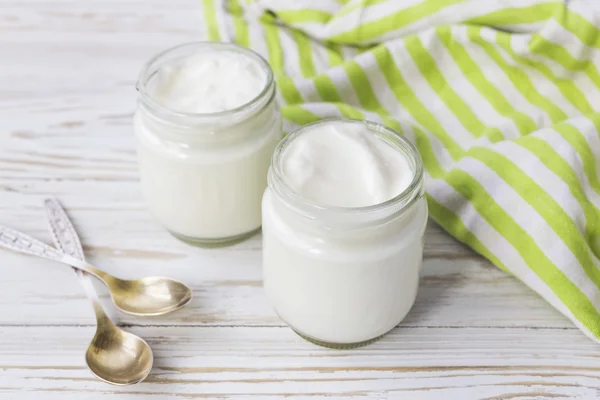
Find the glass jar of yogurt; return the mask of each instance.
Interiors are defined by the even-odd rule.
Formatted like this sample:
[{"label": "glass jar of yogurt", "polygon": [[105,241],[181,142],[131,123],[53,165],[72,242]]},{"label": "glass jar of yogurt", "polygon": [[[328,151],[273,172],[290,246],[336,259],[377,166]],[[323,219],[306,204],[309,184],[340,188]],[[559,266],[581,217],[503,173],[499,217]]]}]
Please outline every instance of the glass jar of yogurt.
[{"label": "glass jar of yogurt", "polygon": [[261,199],[267,184],[267,173],[274,148],[282,136],[280,111],[275,100],[275,85],[271,69],[263,58],[251,50],[233,44],[200,42],[175,47],[156,56],[144,66],[138,81],[139,102],[134,121],[142,190],[149,210],[172,234],[181,239],[198,245],[217,245],[238,241],[257,231],[261,225]]},{"label": "glass jar of yogurt", "polygon": [[315,343],[330,347],[345,348],[363,345],[375,340],[395,327],[408,313],[416,297],[423,252],[423,241],[428,212],[424,196],[422,159],[412,144],[389,128],[373,122],[341,119],[331,119],[304,126],[284,138],[275,150],[268,176],[268,187],[263,198],[263,276],[266,293],[279,316],[301,336]]}]

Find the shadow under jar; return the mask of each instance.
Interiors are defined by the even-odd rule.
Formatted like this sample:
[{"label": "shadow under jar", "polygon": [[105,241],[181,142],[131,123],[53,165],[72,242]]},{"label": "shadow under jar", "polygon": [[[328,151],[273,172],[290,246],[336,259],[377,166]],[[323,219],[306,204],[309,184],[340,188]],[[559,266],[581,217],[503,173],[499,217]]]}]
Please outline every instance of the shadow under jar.
[{"label": "shadow under jar", "polygon": [[[267,173],[273,151],[282,135],[280,111],[275,100],[275,85],[272,72],[266,61],[257,53],[234,44],[199,42],[175,47],[158,55],[147,63],[141,72],[137,85],[139,100],[134,122],[142,190],[149,210],[169,232],[181,240],[200,246],[224,245],[239,241],[255,233],[261,227],[261,197],[267,185]],[[192,58],[201,62],[224,56],[232,58],[232,64],[226,61],[213,65],[213,82],[200,82],[205,86],[216,89],[216,93],[199,96],[195,94],[182,101],[217,101],[217,99],[236,100],[235,76],[227,76],[227,71],[233,71],[237,68],[254,68],[264,79],[250,100],[233,108],[210,112],[188,112],[165,104],[157,99],[156,79],[161,74],[174,74],[173,69]],[[178,73],[190,82],[180,82],[171,92],[175,93],[197,83],[207,75],[196,71],[193,65],[188,70]]]},{"label": "shadow under jar", "polygon": [[[428,212],[423,189],[423,164],[417,151],[412,144],[392,130],[382,125],[366,121],[331,119],[304,126],[288,136],[276,147],[268,177],[269,184],[263,199],[263,276],[266,293],[279,316],[302,337],[319,345],[336,348],[352,348],[371,343],[395,327],[408,313],[416,298],[423,253],[423,241]],[[410,180],[405,189],[394,197],[381,203],[362,207],[337,207],[320,204],[301,195],[291,187],[284,171],[288,148],[303,135],[320,126],[339,123],[363,126],[368,132],[392,148],[397,155],[405,158]],[[333,168],[330,157],[324,169],[330,172]],[[330,146],[330,151],[345,151],[335,146]],[[354,139],[352,146],[363,143]],[[320,168],[304,164],[304,168]],[[343,124],[339,132],[345,132]]]}]

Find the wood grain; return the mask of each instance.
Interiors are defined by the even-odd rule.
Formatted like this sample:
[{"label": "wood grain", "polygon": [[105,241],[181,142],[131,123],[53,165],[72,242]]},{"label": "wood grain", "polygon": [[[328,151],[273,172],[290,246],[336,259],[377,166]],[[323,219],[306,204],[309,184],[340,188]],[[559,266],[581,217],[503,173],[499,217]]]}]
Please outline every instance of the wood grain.
[{"label": "wood grain", "polygon": [[[366,348],[344,351],[322,349],[301,340],[273,314],[261,286],[261,235],[226,249],[197,249],[171,238],[146,211],[140,195],[131,120],[136,104],[135,80],[143,62],[167,47],[203,38],[205,28],[200,22],[201,2],[194,0],[19,0],[0,3],[0,222],[50,242],[42,208],[43,199],[52,195],[60,198],[75,222],[90,261],[118,276],[168,275],[188,283],[194,289],[194,301],[182,311],[164,317],[144,319],[114,314],[125,328],[148,339],[156,354],[155,370],[147,381],[134,387],[116,388],[96,381],[84,366],[83,354],[95,329],[90,305],[68,267],[0,250],[0,399],[146,399],[187,398],[268,399],[290,397],[297,399],[600,399],[600,349],[525,286],[488,263],[431,223],[427,230],[421,286],[415,307],[401,325],[380,341]],[[111,307],[104,287],[97,286],[105,303]]]},{"label": "wood grain", "polygon": [[[553,331],[520,329],[450,329],[407,328],[396,330],[381,341],[362,349],[339,351],[318,348],[302,340],[286,328],[236,328],[214,327],[177,329],[156,327],[133,328],[131,331],[146,338],[155,351],[156,361],[152,376],[144,383],[132,387],[116,389],[96,381],[80,364],[81,355],[93,328],[58,327],[46,328],[15,327],[2,329],[0,369],[9,373],[0,377],[0,386],[5,393],[22,393],[22,387],[35,387],[36,395],[51,399],[83,394],[93,399],[111,395],[115,398],[125,393],[156,398],[167,395],[177,398],[274,398],[278,397],[343,399],[444,398],[456,399],[473,398],[496,398],[501,395],[534,398],[576,398],[594,398],[600,387],[600,370],[597,363],[597,348],[592,342],[579,340],[579,332],[568,330],[558,337]],[[23,347],[23,343],[34,343],[16,353],[13,349]],[[61,347],[61,355],[57,357],[52,348]],[[68,334],[73,340],[66,342],[63,337]]]}]

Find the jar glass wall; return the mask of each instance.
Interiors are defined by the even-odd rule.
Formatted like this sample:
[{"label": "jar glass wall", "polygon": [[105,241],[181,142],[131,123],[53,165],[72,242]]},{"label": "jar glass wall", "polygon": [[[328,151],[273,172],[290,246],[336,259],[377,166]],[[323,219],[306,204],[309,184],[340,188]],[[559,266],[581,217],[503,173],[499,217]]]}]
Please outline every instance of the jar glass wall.
[{"label": "jar glass wall", "polygon": [[[267,185],[267,173],[273,151],[281,136],[281,114],[275,100],[275,85],[272,72],[266,61],[253,51],[233,44],[200,42],[180,46],[167,50],[149,61],[142,71],[137,85],[139,100],[134,122],[143,195],[151,213],[176,237],[195,244],[206,245],[225,244],[239,240],[255,232],[261,225],[261,197]],[[234,109],[212,113],[186,113],[164,107],[152,95],[153,80],[158,72],[192,56],[209,56],[220,52],[227,52],[242,56],[263,70],[266,77],[264,88],[250,101]]]},{"label": "jar glass wall", "polygon": [[412,171],[412,181],[404,191],[388,201],[371,206],[351,208],[324,206],[303,198],[288,185],[281,168],[287,147],[302,134],[314,128],[315,123],[302,127],[284,139],[276,148],[269,173],[269,186],[263,199],[263,276],[266,293],[279,316],[304,338],[329,347],[354,347],[371,342],[395,327],[409,311],[416,297],[423,252],[423,240],[427,219],[427,207],[423,190],[423,164],[417,151],[409,142],[387,127],[373,122],[334,119],[321,121],[315,124],[326,124],[342,121],[355,124],[362,124],[373,134],[406,157]]}]

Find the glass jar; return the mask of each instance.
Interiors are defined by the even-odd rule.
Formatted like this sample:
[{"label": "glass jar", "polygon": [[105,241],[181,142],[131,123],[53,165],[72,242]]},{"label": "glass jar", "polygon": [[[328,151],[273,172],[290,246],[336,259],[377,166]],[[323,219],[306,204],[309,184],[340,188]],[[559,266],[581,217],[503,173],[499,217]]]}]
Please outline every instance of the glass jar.
[{"label": "glass jar", "polygon": [[[137,85],[139,100],[134,122],[142,190],[149,210],[173,235],[192,244],[205,245],[219,245],[238,241],[256,232],[261,227],[261,197],[267,185],[267,173],[274,148],[282,136],[280,111],[275,99],[276,89],[272,72],[267,62],[257,53],[237,45],[224,43],[199,42],[176,47],[159,54],[147,63],[141,72]],[[254,99],[234,109],[208,114],[178,112],[161,105],[153,98],[149,88],[157,72],[188,57],[213,52],[234,52],[252,60],[264,70],[266,78],[264,88]]]},{"label": "glass jar", "polygon": [[333,119],[304,126],[283,139],[275,150],[268,176],[268,187],[263,198],[263,276],[266,293],[279,316],[299,334],[306,339],[320,345],[337,348],[355,347],[372,342],[396,326],[409,311],[416,297],[423,252],[423,242],[428,212],[424,193],[422,160],[412,144],[389,128],[373,122],[350,120],[352,123],[363,124],[368,130],[402,154],[412,169],[412,182],[402,193],[383,203],[365,207],[352,208],[324,206],[308,200],[295,193],[286,182],[282,167],[286,148],[298,137],[316,125],[349,120]]}]

